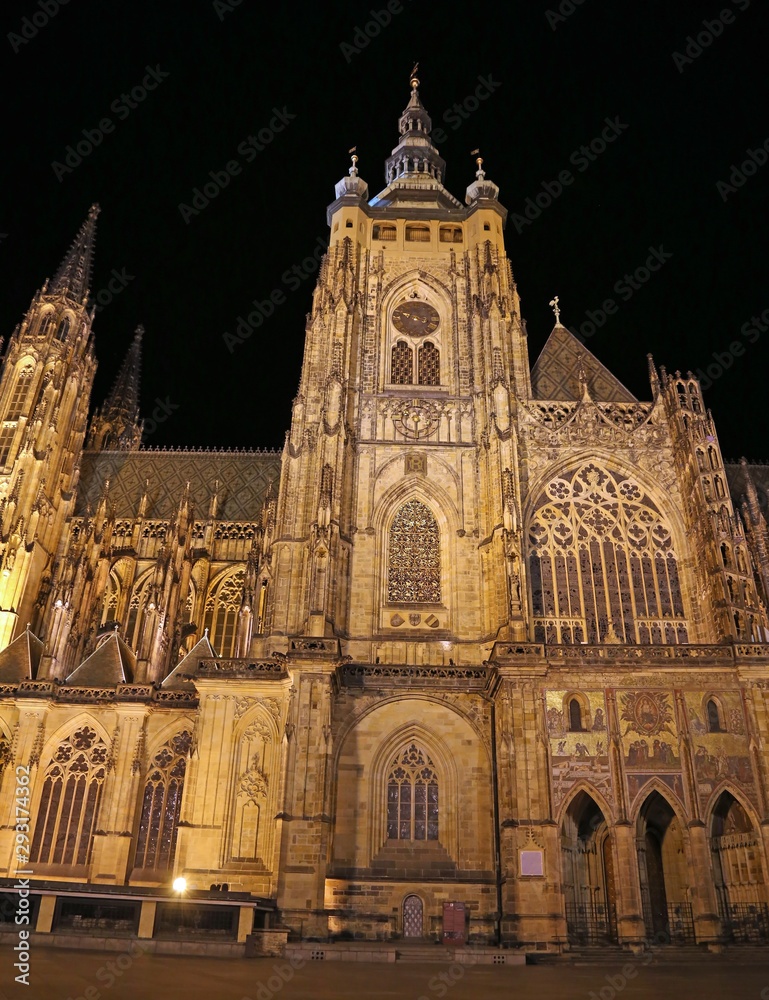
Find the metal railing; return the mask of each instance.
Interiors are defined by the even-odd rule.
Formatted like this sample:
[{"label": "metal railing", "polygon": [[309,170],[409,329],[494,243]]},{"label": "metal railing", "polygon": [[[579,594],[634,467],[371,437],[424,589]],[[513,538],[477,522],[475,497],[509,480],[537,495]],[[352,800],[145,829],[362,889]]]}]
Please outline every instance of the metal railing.
[{"label": "metal railing", "polygon": [[674,944],[694,944],[696,941],[691,903],[685,902],[667,903],[667,911],[669,943]]},{"label": "metal railing", "polygon": [[583,904],[567,902],[565,906],[566,911],[567,933],[568,939],[571,944],[581,946],[598,944],[610,942],[616,942],[616,919],[613,905],[600,903]]},{"label": "metal railing", "polygon": [[769,908],[766,903],[727,903],[719,898],[719,913],[722,923],[722,932],[725,939],[737,943],[769,943]]}]

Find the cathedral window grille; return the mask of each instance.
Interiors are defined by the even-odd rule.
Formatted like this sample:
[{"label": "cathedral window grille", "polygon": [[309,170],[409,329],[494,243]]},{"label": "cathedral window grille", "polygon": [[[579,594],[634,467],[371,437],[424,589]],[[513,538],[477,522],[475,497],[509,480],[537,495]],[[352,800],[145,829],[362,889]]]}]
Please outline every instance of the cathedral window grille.
[{"label": "cathedral window grille", "polygon": [[69,317],[65,316],[61,321],[57,333],[57,339],[61,341],[65,340],[68,334],[71,322]]},{"label": "cathedral window grille", "polygon": [[427,341],[418,348],[418,385],[435,386],[440,385],[440,355],[436,346],[431,342]]},{"label": "cathedral window grille", "polygon": [[412,384],[413,380],[413,353],[411,348],[405,341],[399,341],[392,347],[391,384]]},{"label": "cathedral window grille", "polygon": [[411,743],[393,758],[387,784],[387,838],[391,840],[438,840],[439,786],[434,764],[425,751],[415,743]]},{"label": "cathedral window grille", "polygon": [[210,592],[206,602],[204,620],[204,627],[208,628],[210,640],[219,655],[226,658],[234,656],[238,616],[244,582],[244,572],[240,571],[221,579]]},{"label": "cathedral window grille", "polygon": [[400,603],[439,603],[441,599],[440,574],[440,541],[438,525],[429,507],[415,499],[404,504],[397,512],[390,528],[389,549],[388,601]]},{"label": "cathedral window grille", "polygon": [[33,366],[27,366],[21,371],[15,384],[13,390],[5,419],[8,421],[17,421],[22,414],[24,409],[24,405],[28,396],[34,372]]},{"label": "cathedral window grille", "polygon": [[529,525],[531,585],[535,620],[535,642],[580,643],[676,644],[688,642],[688,626],[685,618],[677,560],[671,530],[654,502],[634,479],[615,476],[597,464],[589,463],[570,475],[551,481],[540,498]]},{"label": "cathedral window grille", "polygon": [[173,867],[187,756],[191,745],[191,734],[185,730],[166,742],[153,759],[146,779],[134,863],[134,868],[164,870]]},{"label": "cathedral window grille", "polygon": [[42,793],[30,853],[30,864],[85,865],[89,863],[93,836],[97,824],[103,784],[106,772],[107,746],[92,728],[86,725],[75,732],[58,746],[45,772]]}]

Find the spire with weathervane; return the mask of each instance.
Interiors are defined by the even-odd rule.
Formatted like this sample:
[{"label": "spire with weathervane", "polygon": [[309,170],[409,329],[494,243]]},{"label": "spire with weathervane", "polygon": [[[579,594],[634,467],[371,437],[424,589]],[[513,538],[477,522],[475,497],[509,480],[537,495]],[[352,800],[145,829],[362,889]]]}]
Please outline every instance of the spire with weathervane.
[{"label": "spire with weathervane", "polygon": [[413,68],[410,79],[411,91],[409,102],[400,117],[398,124],[400,140],[385,163],[385,179],[388,185],[401,178],[423,182],[433,182],[442,183],[445,172],[445,162],[440,156],[430,136],[432,128],[432,121],[421,101],[418,88],[420,81],[417,75],[418,63]]},{"label": "spire with weathervane", "polygon": [[88,441],[88,447],[94,450],[111,450],[130,451],[139,447],[142,434],[142,423],[139,417],[139,381],[142,341],[144,329],[141,325],[136,328],[134,338],[122,363],[110,393],[102,406],[95,413],[91,423]]}]

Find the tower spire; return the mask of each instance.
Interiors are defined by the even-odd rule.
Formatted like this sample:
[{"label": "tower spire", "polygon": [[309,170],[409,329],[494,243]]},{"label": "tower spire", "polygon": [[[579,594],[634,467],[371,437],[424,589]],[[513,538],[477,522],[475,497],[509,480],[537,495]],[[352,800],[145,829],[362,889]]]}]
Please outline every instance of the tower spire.
[{"label": "tower spire", "polygon": [[48,289],[49,293],[67,295],[82,305],[87,301],[89,290],[94,249],[96,221],[100,211],[99,205],[94,202],[73,243],[64,258]]},{"label": "tower spire", "polygon": [[420,80],[416,75],[418,62],[412,71],[410,78],[411,91],[409,101],[398,121],[399,141],[385,165],[385,178],[388,185],[400,178],[408,177],[412,181],[431,184],[441,184],[445,171],[445,163],[441,158],[430,137],[432,121],[420,98],[419,89]]},{"label": "tower spire", "polygon": [[141,426],[139,418],[139,377],[141,362],[141,352],[144,329],[140,324],[136,329],[134,337],[119,370],[110,392],[103,405],[95,415],[92,424],[89,441],[90,448],[103,449],[131,450],[139,445],[141,438]]}]

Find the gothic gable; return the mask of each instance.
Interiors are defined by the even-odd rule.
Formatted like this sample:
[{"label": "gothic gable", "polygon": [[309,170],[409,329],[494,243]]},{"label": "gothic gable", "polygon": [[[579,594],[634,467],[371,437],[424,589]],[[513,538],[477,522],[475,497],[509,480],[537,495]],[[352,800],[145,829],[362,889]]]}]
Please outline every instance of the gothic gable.
[{"label": "gothic gable", "polygon": [[565,327],[558,325],[552,331],[539,357],[533,366],[531,374],[532,393],[535,399],[552,400],[576,400],[582,397],[579,376],[580,361],[586,377],[588,388],[593,399],[603,402],[636,402],[635,398],[603,364]]}]

